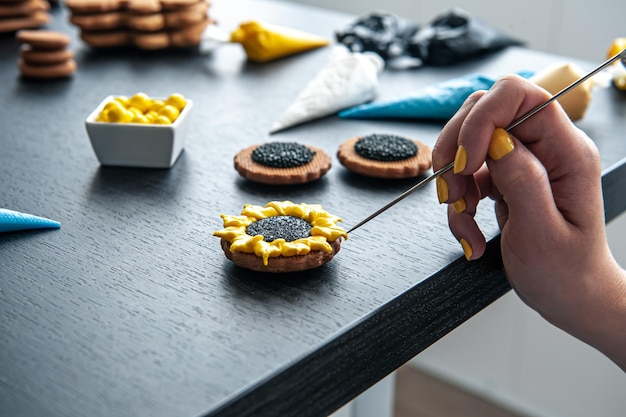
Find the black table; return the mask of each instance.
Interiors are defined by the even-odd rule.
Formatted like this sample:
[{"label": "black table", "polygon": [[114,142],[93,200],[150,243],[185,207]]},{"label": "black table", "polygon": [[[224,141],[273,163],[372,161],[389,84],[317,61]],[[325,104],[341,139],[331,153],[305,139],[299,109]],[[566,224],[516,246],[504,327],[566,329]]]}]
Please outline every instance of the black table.
[{"label": "black table", "polygon": [[[93,51],[81,43],[63,8],[56,7],[50,27],[70,34],[79,70],[70,80],[39,82],[20,79],[17,68],[18,47],[12,35],[0,38],[0,121],[0,206],[61,221],[62,229],[0,235],[0,416],[154,416],[322,416],[336,410],[509,290],[501,269],[497,227],[488,202],[479,211],[479,218],[491,242],[482,260],[466,263],[459,245],[448,230],[444,206],[438,204],[433,183],[354,233],[333,261],[318,269],[295,275],[266,275],[237,268],[225,258],[212,232],[222,227],[220,213],[238,214],[244,203],[261,204],[274,200],[315,203],[342,217],[347,228],[410,186],[414,181],[371,180],[347,172],[334,157],[340,143],[356,135],[383,131],[413,137],[434,145],[441,123],[341,120],[333,116],[271,136],[267,130],[326,61],[330,47],[265,64],[248,64],[239,45],[224,45],[209,53],[205,49],[156,53],[127,50],[113,52]],[[173,168],[164,170],[100,167],[83,127],[86,116],[109,94],[132,95],[140,90],[157,97],[179,92],[195,101],[184,153]],[[244,146],[274,140],[292,140],[321,147],[333,156],[333,167],[323,179],[304,186],[264,186],[241,179],[233,168],[233,155]],[[598,89],[581,127],[593,137],[602,153],[607,221],[626,209],[625,96],[610,89]],[[561,58],[514,47],[484,59],[449,68],[382,72],[380,98],[393,97],[421,86],[473,72],[497,75],[522,69],[539,69]],[[258,18],[330,37],[354,17],[282,2],[230,0],[216,1],[210,12],[227,31],[246,19]],[[580,61],[585,70],[594,65]]]}]

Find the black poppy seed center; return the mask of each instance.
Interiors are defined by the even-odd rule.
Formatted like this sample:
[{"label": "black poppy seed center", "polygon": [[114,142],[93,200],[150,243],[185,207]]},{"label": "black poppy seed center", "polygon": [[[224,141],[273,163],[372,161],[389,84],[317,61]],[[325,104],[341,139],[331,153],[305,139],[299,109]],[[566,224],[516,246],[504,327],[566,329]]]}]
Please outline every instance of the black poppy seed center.
[{"label": "black poppy seed center", "polygon": [[306,221],[298,217],[282,215],[283,216],[274,216],[265,218],[252,223],[246,227],[246,234],[252,236],[263,235],[266,242],[271,242],[277,239],[283,239],[288,242],[294,241],[298,239],[309,237],[312,226]]},{"label": "black poppy seed center", "polygon": [[253,161],[268,167],[281,168],[290,168],[305,165],[313,159],[315,152],[303,145],[293,142],[271,142],[259,146],[253,151],[251,156]]},{"label": "black poppy seed center", "polygon": [[355,144],[355,150],[357,154],[364,158],[380,161],[398,161],[410,158],[417,155],[418,147],[413,141],[399,136],[386,134],[372,134],[360,138]]}]

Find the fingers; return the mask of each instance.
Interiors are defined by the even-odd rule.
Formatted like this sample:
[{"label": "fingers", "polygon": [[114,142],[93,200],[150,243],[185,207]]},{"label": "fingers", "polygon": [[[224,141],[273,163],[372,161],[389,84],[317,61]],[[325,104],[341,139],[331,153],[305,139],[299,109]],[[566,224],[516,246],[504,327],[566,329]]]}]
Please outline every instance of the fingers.
[{"label": "fingers", "polygon": [[[458,133],[458,149],[454,172],[466,175],[477,171],[487,158],[490,151],[500,151],[500,156],[510,151],[510,143],[497,142],[495,150],[491,139],[495,129],[505,127],[518,118],[550,98],[549,93],[530,82],[516,75],[509,75],[498,80],[491,89],[476,102],[466,116]],[[575,135],[570,134],[575,128],[558,103],[552,103],[512,130],[523,143],[530,148],[542,163],[546,164],[558,158],[560,151],[551,138],[558,136],[565,147],[574,148]]]}]

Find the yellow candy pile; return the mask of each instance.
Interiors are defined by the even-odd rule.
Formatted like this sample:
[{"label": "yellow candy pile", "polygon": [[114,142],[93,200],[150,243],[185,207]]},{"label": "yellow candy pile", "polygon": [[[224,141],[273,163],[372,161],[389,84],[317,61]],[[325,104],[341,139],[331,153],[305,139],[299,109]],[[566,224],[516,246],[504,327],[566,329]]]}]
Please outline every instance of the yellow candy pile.
[{"label": "yellow candy pile", "polygon": [[99,122],[126,123],[155,124],[171,124],[177,119],[180,113],[186,105],[186,100],[184,96],[176,93],[169,96],[165,101],[158,99],[153,99],[143,92],[139,92],[131,97],[119,96],[106,103],[96,119]]}]

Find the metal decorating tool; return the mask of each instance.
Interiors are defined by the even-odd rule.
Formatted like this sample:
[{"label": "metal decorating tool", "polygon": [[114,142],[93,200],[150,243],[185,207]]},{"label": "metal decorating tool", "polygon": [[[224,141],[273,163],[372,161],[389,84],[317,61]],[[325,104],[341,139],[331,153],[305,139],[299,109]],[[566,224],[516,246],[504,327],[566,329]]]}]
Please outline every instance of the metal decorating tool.
[{"label": "metal decorating tool", "polygon": [[[546,101],[528,112],[508,125],[504,130],[509,131],[525,121],[546,107],[561,96],[565,94],[573,89],[612,64],[621,58],[623,62],[626,61],[626,48],[619,53],[579,79],[563,89]],[[422,188],[434,179],[448,171],[454,167],[454,161],[434,172],[428,177],[419,182],[391,201],[348,230],[348,234],[379,215],[405,198],[414,192]]]}]

